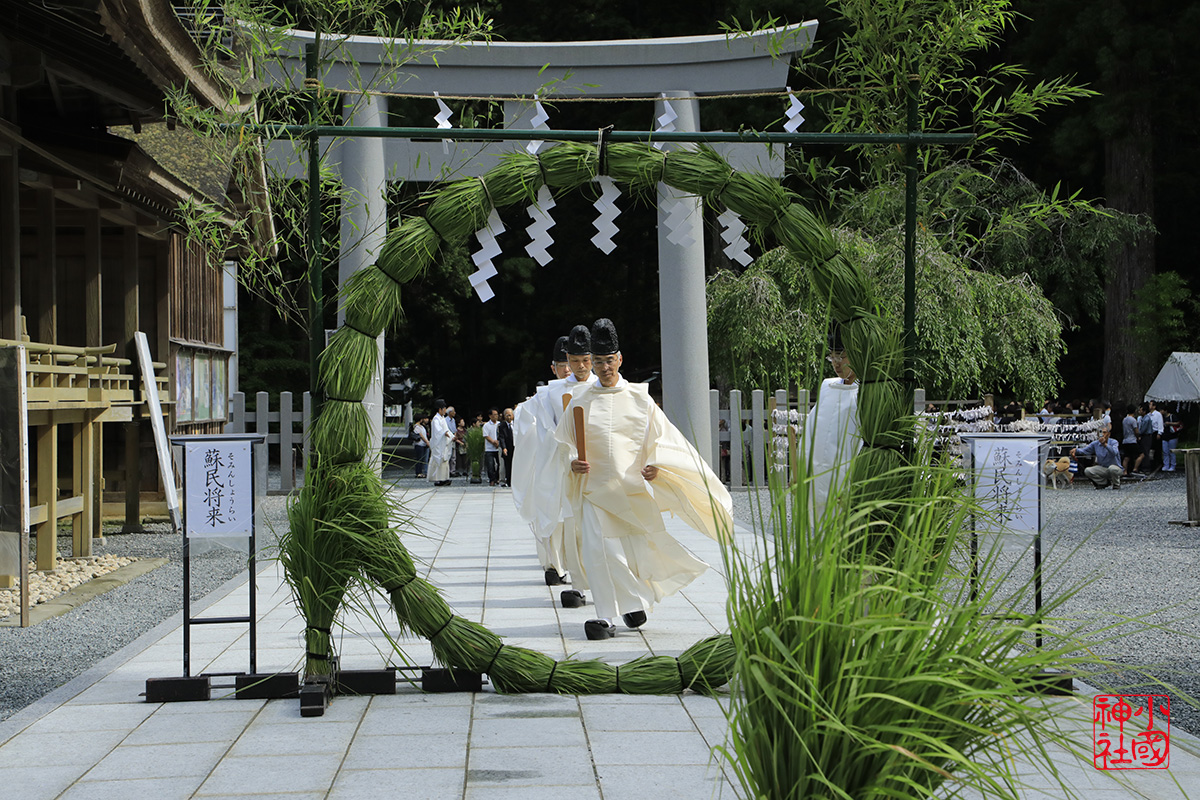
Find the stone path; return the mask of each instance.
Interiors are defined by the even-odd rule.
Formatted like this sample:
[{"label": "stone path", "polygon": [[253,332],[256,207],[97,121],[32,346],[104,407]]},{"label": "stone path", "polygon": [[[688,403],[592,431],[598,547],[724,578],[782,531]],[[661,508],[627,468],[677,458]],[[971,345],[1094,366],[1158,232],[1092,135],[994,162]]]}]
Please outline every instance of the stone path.
[{"label": "stone path", "polygon": [[[720,700],[694,695],[658,697],[501,696],[488,687],[480,694],[426,695],[405,687],[395,696],[338,697],[321,718],[301,718],[297,700],[256,701],[221,698],[202,703],[147,704],[141,696],[147,678],[181,674],[182,633],[178,616],[0,726],[0,795],[25,800],[108,798],[270,798],[482,800],[557,798],[619,800],[737,798],[731,771],[714,758],[711,748],[724,742],[726,727]],[[591,608],[561,609],[555,591],[543,585],[528,531],[515,514],[508,491],[482,492],[450,488],[404,494],[409,510],[420,515],[425,536],[409,538],[410,548],[428,564],[429,575],[460,615],[483,622],[512,642],[556,655],[596,656],[620,663],[645,654],[673,654],[725,627],[724,580],[716,568],[656,609],[642,631],[621,631],[615,640],[588,643],[582,629]],[[1098,800],[1183,797],[1173,780],[1200,796],[1200,746],[1181,732],[1172,739],[1171,769],[1127,771],[1129,786],[1121,786],[1084,759],[1055,751],[1053,764],[1086,796]],[[302,625],[274,563],[259,574],[259,671],[299,668]],[[389,639],[369,617],[378,615],[394,632],[384,597],[365,597],[338,640],[344,669],[369,669],[398,663]],[[238,625],[193,627],[193,672],[226,672],[247,670],[246,630]],[[245,576],[216,592],[204,616],[245,614]],[[710,564],[720,566],[718,545],[671,521],[672,530]],[[1030,800],[1062,796],[1037,771],[1045,765],[1027,764]],[[401,646],[414,664],[429,663],[430,649],[424,641],[404,640]],[[1090,708],[1064,709],[1063,721],[1090,732]]]}]

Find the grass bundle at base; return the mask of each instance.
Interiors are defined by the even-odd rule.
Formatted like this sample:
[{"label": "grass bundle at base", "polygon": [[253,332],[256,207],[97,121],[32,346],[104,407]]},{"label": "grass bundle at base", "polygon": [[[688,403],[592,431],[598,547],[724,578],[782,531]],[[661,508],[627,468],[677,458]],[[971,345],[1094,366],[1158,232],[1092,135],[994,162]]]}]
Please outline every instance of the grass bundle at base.
[{"label": "grass bundle at base", "polygon": [[681,667],[676,657],[664,656],[643,656],[620,666],[620,691],[627,694],[638,695],[672,694],[683,691],[684,684]]},{"label": "grass bundle at base", "polygon": [[[1005,759],[979,760],[980,749],[1013,747],[1038,752],[1056,738],[1049,706],[1025,702],[1018,691],[1033,663],[1052,664],[1064,654],[1056,646],[1043,653],[1012,658],[1010,648],[1046,617],[1016,621],[995,620],[983,602],[969,600],[967,583],[955,571],[946,533],[966,531],[971,514],[979,511],[971,497],[958,488],[953,470],[929,466],[925,449],[923,469],[910,468],[908,500],[889,510],[899,531],[892,560],[879,566],[865,547],[846,544],[868,542],[875,503],[834,503],[812,527],[807,514],[792,514],[783,525],[758,531],[759,560],[728,547],[724,557],[730,584],[730,623],[737,654],[737,671],[730,698],[731,741],[720,749],[733,767],[747,797],[928,798],[951,778],[990,795],[1011,796],[1013,780]],[[802,504],[807,481],[792,485],[793,503]],[[1014,742],[1014,733],[1032,733],[1031,741]]]},{"label": "grass bundle at base", "polygon": [[487,671],[497,691],[505,693],[541,693],[553,691],[550,685],[552,674],[556,676],[558,670],[555,659],[536,651],[526,648],[506,645],[496,653],[494,648],[478,671]]},{"label": "grass bundle at base", "polygon": [[427,631],[433,632],[453,613],[436,588],[423,578],[415,577],[400,585],[400,588],[390,592],[390,597],[397,620],[403,631],[428,637]]},{"label": "grass bundle at base", "polygon": [[374,337],[394,326],[403,318],[400,285],[382,272],[376,265],[356,271],[346,283],[343,292],[346,325]]},{"label": "grass bundle at base", "polygon": [[736,656],[733,640],[727,633],[706,638],[688,648],[677,658],[682,674],[683,687],[704,694],[711,694],[726,684],[732,674]]},{"label": "grass bundle at base", "polygon": [[606,687],[612,684],[615,671],[612,665],[593,660],[581,660],[567,659],[559,662],[552,677],[548,682],[548,691],[560,694],[572,695],[593,694],[601,693],[597,687]]},{"label": "grass bundle at base", "polygon": [[396,229],[389,232],[377,258],[378,267],[398,283],[406,283],[421,275],[436,258],[439,247],[439,238],[437,233],[424,217],[409,217]]}]

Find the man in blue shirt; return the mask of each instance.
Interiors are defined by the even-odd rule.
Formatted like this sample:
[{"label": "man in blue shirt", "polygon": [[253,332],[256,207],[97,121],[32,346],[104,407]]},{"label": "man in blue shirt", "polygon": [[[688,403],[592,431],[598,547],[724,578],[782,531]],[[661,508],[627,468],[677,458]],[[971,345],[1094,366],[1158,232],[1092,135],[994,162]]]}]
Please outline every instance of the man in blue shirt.
[{"label": "man in blue shirt", "polygon": [[1078,455],[1094,457],[1095,465],[1087,467],[1084,472],[1088,479],[1092,481],[1096,489],[1103,489],[1110,485],[1115,490],[1119,490],[1123,471],[1119,448],[1116,442],[1111,440],[1108,428],[1101,431],[1098,439],[1085,446],[1071,450],[1072,458]]}]

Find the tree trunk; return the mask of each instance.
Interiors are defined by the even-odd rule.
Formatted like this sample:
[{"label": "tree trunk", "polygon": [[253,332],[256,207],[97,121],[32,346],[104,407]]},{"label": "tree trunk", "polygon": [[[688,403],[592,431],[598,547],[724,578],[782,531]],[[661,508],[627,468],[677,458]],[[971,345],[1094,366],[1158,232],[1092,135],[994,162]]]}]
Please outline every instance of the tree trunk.
[{"label": "tree trunk", "polygon": [[[1140,402],[1159,367],[1134,337],[1132,328],[1133,296],[1155,272],[1155,235],[1148,232],[1126,246],[1111,248],[1108,257],[1104,334],[1103,395],[1112,402]],[[1136,90],[1138,82],[1134,80],[1125,95],[1129,99],[1131,112],[1127,125],[1106,143],[1106,186],[1107,204],[1112,209],[1154,218],[1154,192],[1152,110],[1147,93]]]}]

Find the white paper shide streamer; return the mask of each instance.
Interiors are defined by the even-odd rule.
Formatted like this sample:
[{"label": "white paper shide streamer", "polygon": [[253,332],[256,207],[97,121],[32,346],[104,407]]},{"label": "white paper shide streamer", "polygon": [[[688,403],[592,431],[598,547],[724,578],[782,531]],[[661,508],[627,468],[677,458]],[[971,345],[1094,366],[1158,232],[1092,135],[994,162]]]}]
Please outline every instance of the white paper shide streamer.
[{"label": "white paper shide streamer", "polygon": [[795,133],[805,120],[801,113],[805,107],[803,103],[792,93],[789,85],[787,89],[790,100],[789,106],[785,112],[786,121],[783,126],[785,131],[789,133]]},{"label": "white paper shide streamer", "polygon": [[548,264],[553,258],[548,252],[548,248],[554,241],[548,230],[556,224],[549,213],[556,205],[550,188],[543,184],[539,189],[536,202],[528,207],[527,212],[533,221],[526,229],[526,233],[530,236],[531,240],[525,249],[528,255],[536,261],[541,266]]},{"label": "white paper shide streamer", "polygon": [[593,224],[597,232],[591,239],[592,243],[606,255],[611,253],[616,246],[612,238],[619,230],[615,222],[616,217],[620,214],[620,210],[615,203],[620,196],[620,192],[612,178],[606,175],[600,175],[595,180],[601,187],[601,195],[593,204],[599,213]]},{"label": "white paper shide streamer", "polygon": [[[453,115],[452,111],[441,99],[436,91],[434,96],[439,108],[439,113],[434,116],[437,128],[446,129],[453,127],[450,120]],[[442,139],[443,147],[443,153],[448,155],[450,140]]]},{"label": "white paper shide streamer", "polygon": [[472,260],[478,270],[469,276],[469,281],[483,303],[495,296],[487,281],[498,274],[492,260],[503,252],[497,242],[497,237],[506,230],[497,211],[492,209],[485,227],[474,233],[481,246],[478,251],[472,254]]},{"label": "white paper shide streamer", "polygon": [[668,232],[666,239],[679,247],[687,247],[694,243],[695,239],[691,233],[692,227],[688,222],[696,208],[696,204],[690,198],[674,201],[666,210],[666,214],[662,221]]},{"label": "white paper shide streamer", "polygon": [[717,218],[723,227],[720,234],[721,238],[726,244],[723,251],[727,257],[744,267],[750,264],[753,259],[747,251],[749,243],[744,236],[746,225],[734,211],[727,209]]},{"label": "white paper shide streamer", "polygon": [[[530,128],[533,130],[549,130],[548,124],[549,116],[540,102],[540,99],[535,98],[534,107],[534,114],[530,121]],[[526,144],[526,151],[532,155],[537,153],[545,143],[541,140],[532,140]]]},{"label": "white paper shide streamer", "polygon": [[[678,114],[674,110],[670,102],[664,99],[663,102],[663,113],[656,118],[656,132],[672,132],[676,130],[675,122],[678,118]],[[653,147],[661,150],[664,146],[664,142],[654,142]]]}]

